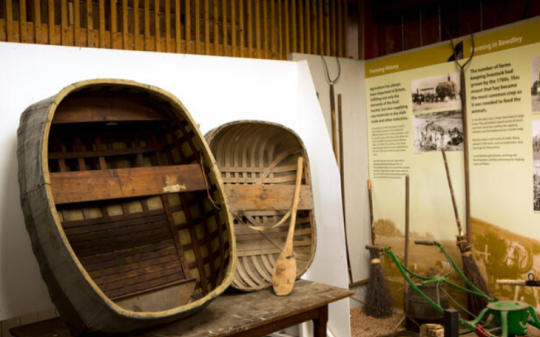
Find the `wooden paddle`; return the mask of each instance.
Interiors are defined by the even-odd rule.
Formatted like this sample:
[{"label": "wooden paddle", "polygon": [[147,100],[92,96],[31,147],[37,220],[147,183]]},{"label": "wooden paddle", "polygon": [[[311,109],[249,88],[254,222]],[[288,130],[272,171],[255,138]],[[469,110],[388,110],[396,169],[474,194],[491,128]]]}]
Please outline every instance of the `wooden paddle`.
[{"label": "wooden paddle", "polygon": [[287,296],[292,292],[297,274],[297,265],[293,250],[293,241],[300,190],[302,178],[303,164],[303,157],[298,157],[297,167],[296,182],[292,207],[290,225],[284,248],[283,249],[274,267],[272,275],[272,281],[275,294],[279,296]]}]

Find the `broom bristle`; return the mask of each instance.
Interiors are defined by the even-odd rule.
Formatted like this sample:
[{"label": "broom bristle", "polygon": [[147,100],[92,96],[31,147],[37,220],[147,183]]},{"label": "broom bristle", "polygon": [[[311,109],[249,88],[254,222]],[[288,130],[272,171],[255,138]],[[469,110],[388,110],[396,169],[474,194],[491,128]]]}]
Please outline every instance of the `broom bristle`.
[{"label": "broom bristle", "polygon": [[[490,292],[485,280],[481,274],[476,262],[471,254],[466,254],[469,256],[463,256],[462,254],[463,269],[465,277],[481,291],[488,296],[490,296]],[[480,297],[468,293],[468,301],[469,311],[476,316],[487,306],[487,301]]]},{"label": "broom bristle", "polygon": [[[370,269],[370,276],[367,289],[365,308],[366,315],[378,318],[388,317],[392,315],[392,306],[388,288],[385,282],[382,270],[381,264],[372,262]],[[370,250],[371,260],[379,258],[379,252],[375,250]]]}]

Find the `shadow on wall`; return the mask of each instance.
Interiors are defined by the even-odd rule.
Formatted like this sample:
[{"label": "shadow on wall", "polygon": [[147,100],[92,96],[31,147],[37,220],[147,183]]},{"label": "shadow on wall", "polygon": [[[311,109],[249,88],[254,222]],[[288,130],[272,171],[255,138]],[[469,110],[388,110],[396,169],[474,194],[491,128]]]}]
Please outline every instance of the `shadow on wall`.
[{"label": "shadow on wall", "polygon": [[33,254],[29,237],[24,225],[23,213],[20,205],[19,188],[17,176],[17,138],[14,133],[8,144],[4,144],[4,149],[9,152],[10,160],[5,162],[4,175],[0,177],[0,186],[4,187],[0,192],[4,200],[0,204],[0,319],[3,320],[53,307],[48,295],[46,287],[40,276],[38,264]]}]

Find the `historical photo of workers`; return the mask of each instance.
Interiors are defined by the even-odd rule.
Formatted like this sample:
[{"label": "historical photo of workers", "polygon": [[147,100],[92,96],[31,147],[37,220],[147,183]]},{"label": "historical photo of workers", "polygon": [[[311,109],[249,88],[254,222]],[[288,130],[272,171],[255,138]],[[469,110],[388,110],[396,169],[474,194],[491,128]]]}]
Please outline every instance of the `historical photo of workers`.
[{"label": "historical photo of workers", "polygon": [[530,80],[531,78],[531,105],[533,113],[540,113],[540,57],[536,57],[531,59]]},{"label": "historical photo of workers", "polygon": [[413,111],[425,111],[445,109],[458,109],[461,107],[460,96],[460,88],[459,73],[457,72],[426,78],[416,79],[411,82],[411,94]]},{"label": "historical photo of workers", "polygon": [[415,153],[445,150],[446,151],[463,151],[463,131],[462,114],[461,110],[451,110],[449,111],[444,111],[428,113],[418,113],[413,115],[414,137],[414,147]]}]

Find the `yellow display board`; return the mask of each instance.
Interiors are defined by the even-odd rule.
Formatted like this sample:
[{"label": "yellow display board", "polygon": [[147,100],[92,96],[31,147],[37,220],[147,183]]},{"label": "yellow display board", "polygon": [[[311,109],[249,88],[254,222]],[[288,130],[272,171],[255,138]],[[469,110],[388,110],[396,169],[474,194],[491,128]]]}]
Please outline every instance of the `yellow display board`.
[{"label": "yellow display board", "polygon": [[[467,115],[472,227],[471,233],[475,257],[492,290],[500,297],[525,300],[540,310],[540,300],[535,289],[495,285],[497,278],[525,278],[530,271],[540,276],[540,34],[540,20],[536,19],[474,36],[475,53],[465,72],[465,87],[461,89],[458,66],[454,62],[454,53],[450,42],[366,62],[365,68],[368,120],[369,166],[373,189],[374,214],[377,243],[394,248],[403,258],[405,215],[405,175],[410,176],[410,223],[411,243],[415,239],[436,239],[447,247],[457,262],[462,263],[455,244],[457,229],[441,149],[446,152],[461,223],[465,224],[465,197],[462,114],[460,94],[464,89]],[[411,244],[410,269],[426,273],[437,273],[449,267],[442,256],[432,247],[416,247]],[[469,36],[455,41],[456,53],[461,64],[471,57],[473,43]],[[402,284],[403,280],[392,265],[384,263],[387,281]]]}]

